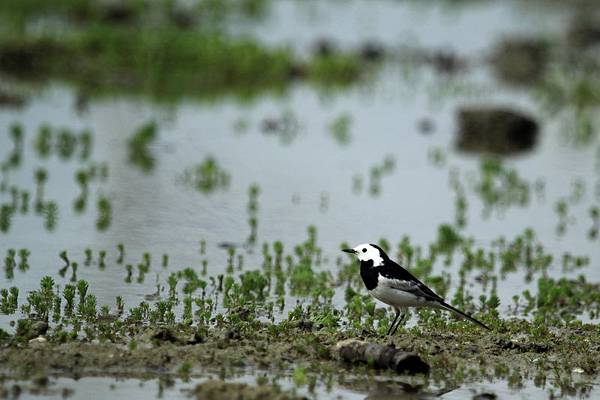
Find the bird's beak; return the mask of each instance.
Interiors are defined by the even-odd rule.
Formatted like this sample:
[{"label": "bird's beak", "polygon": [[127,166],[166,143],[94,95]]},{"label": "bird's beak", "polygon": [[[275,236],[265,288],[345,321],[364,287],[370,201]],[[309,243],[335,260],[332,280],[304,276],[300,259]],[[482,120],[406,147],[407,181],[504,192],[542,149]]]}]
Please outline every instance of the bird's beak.
[{"label": "bird's beak", "polygon": [[342,249],[342,251],[348,253],[354,254],[357,252],[353,249]]}]

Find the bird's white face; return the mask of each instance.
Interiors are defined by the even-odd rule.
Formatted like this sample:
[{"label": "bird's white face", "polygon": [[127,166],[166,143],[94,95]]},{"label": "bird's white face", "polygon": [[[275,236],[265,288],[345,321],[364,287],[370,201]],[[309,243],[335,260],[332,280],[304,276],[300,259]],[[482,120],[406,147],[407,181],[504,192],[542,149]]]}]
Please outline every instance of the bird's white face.
[{"label": "bird's white face", "polygon": [[384,260],[381,254],[379,249],[375,247],[370,244],[361,244],[351,249],[342,250],[346,252],[355,254],[360,261],[373,261],[373,266],[378,266],[382,265]]}]

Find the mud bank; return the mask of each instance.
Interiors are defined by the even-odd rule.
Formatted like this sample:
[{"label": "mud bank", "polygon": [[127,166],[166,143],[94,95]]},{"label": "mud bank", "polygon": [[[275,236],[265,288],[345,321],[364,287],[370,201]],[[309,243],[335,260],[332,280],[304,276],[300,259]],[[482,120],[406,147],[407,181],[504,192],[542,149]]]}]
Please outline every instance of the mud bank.
[{"label": "mud bank", "polygon": [[199,376],[217,372],[224,378],[258,370],[283,376],[296,376],[299,367],[303,373],[315,382],[333,378],[337,381],[346,381],[359,374],[368,378],[400,376],[396,372],[377,368],[371,363],[350,363],[343,361],[336,349],[336,344],[342,340],[357,338],[368,342],[394,346],[399,349],[417,354],[431,367],[429,373],[410,378],[424,381],[424,386],[446,387],[483,380],[508,379],[516,387],[531,380],[537,385],[546,385],[547,380],[561,389],[577,390],[576,377],[594,378],[600,371],[597,361],[600,357],[600,334],[596,326],[576,324],[563,328],[535,329],[528,321],[503,321],[500,328],[492,332],[482,332],[476,328],[458,324],[440,329],[429,327],[404,330],[391,339],[364,332],[357,337],[346,333],[266,325],[254,330],[234,332],[221,329],[210,330],[190,344],[175,337],[190,337],[191,327],[180,327],[178,331],[166,334],[161,328],[131,329],[132,335],[113,342],[93,340],[89,342],[78,339],[67,340],[50,335],[23,342],[11,336],[2,339],[0,351],[1,373],[8,379],[39,379],[40,375],[75,378],[99,376],[148,379],[172,376]]}]

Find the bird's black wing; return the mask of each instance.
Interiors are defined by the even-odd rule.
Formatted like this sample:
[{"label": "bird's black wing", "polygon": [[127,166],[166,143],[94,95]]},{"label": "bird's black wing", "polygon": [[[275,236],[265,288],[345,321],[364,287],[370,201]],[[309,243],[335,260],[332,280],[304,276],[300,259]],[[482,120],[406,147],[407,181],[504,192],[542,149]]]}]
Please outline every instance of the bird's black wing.
[{"label": "bird's black wing", "polygon": [[431,301],[443,302],[443,299],[415,277],[408,271],[393,261],[388,259],[383,266],[379,267],[380,271],[378,272],[385,278],[389,279],[388,285],[392,288],[408,292]]}]

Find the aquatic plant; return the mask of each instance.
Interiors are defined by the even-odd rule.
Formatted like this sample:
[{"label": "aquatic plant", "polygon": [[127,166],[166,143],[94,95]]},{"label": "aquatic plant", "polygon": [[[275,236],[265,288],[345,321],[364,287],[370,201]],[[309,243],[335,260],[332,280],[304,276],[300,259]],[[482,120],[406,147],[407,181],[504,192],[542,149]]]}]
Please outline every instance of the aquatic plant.
[{"label": "aquatic plant", "polygon": [[51,152],[52,146],[51,139],[52,141],[52,133],[51,129],[49,125],[44,124],[39,127],[35,142],[35,146],[37,153],[41,158],[45,158],[49,156]]},{"label": "aquatic plant", "polygon": [[257,239],[257,232],[258,220],[257,216],[258,212],[258,196],[260,192],[260,187],[256,184],[252,184],[248,191],[249,200],[248,201],[247,209],[249,217],[248,221],[250,228],[250,233],[247,239],[247,243],[251,245],[255,244]]},{"label": "aquatic plant", "polygon": [[48,173],[46,169],[42,168],[38,168],[35,172],[36,189],[36,203],[39,204],[43,204],[43,193],[44,185],[46,182],[48,178]]},{"label": "aquatic plant", "polygon": [[193,167],[185,169],[181,177],[181,181],[204,194],[208,194],[220,189],[225,189],[229,186],[230,178],[230,174],[219,165],[216,159],[211,156],[207,156],[203,162]]},{"label": "aquatic plant", "polygon": [[76,293],[76,288],[75,286],[70,284],[66,284],[63,290],[63,296],[66,302],[64,309],[64,315],[68,317],[69,317],[73,314],[74,310],[74,305],[75,305],[74,301]]},{"label": "aquatic plant", "polygon": [[132,281],[133,271],[133,267],[131,264],[127,264],[126,267],[127,274],[124,280],[127,283],[131,283]]},{"label": "aquatic plant", "polygon": [[447,155],[442,148],[438,147],[433,147],[428,150],[428,159],[432,165],[436,167],[441,168],[445,166],[447,161]]},{"label": "aquatic plant", "polygon": [[0,231],[6,233],[10,229],[12,218],[14,214],[14,209],[8,204],[3,204],[1,205],[0,206]]},{"label": "aquatic plant", "polygon": [[16,287],[12,287],[9,289],[0,289],[0,314],[10,315],[14,314],[18,310],[18,305],[19,289]]},{"label": "aquatic plant", "polygon": [[117,264],[122,264],[124,260],[125,254],[125,248],[123,243],[118,243],[117,246],[118,255],[116,261]]},{"label": "aquatic plant", "polygon": [[48,231],[52,231],[55,229],[58,217],[58,204],[54,201],[47,201],[43,206],[42,212],[45,218],[44,226]]},{"label": "aquatic plant", "polygon": [[[395,158],[391,155],[386,155],[381,164],[377,164],[370,167],[369,174],[369,180],[368,184],[369,190],[369,194],[374,197],[380,195],[382,188],[382,178],[387,175],[389,175],[395,170]],[[359,194],[362,190],[363,182],[363,178],[360,174],[353,177],[353,193]]]},{"label": "aquatic plant", "polygon": [[531,184],[520,177],[515,169],[510,169],[504,166],[502,162],[498,159],[484,159],[480,164],[479,175],[474,183],[474,190],[480,197],[484,205],[484,215],[489,216],[493,210],[502,211],[514,205],[523,206],[528,205],[530,200]]},{"label": "aquatic plant", "polygon": [[569,205],[566,199],[562,198],[557,200],[554,206],[554,210],[557,215],[559,219],[556,227],[556,231],[559,236],[561,236],[565,234],[570,219],[569,214]]},{"label": "aquatic plant", "polygon": [[37,155],[44,159],[54,154],[63,160],[71,160],[78,150],[80,160],[85,161],[90,157],[92,148],[92,133],[88,130],[84,130],[80,132],[76,132],[68,128],[63,127],[59,128],[46,124],[41,124],[38,130],[34,144]]},{"label": "aquatic plant", "polygon": [[140,168],[143,172],[148,173],[154,169],[156,161],[149,147],[156,140],[158,127],[155,121],[150,121],[138,128],[128,142],[129,158],[130,163]]},{"label": "aquatic plant", "polygon": [[75,151],[76,145],[77,144],[76,139],[72,133],[68,130],[62,129],[57,136],[56,142],[57,152],[60,158],[64,160],[71,158]]},{"label": "aquatic plant", "polygon": [[366,65],[362,63],[359,57],[354,54],[344,54],[336,52],[331,54],[315,56],[307,66],[306,70],[308,76],[313,77],[318,84],[326,86],[331,86],[342,85],[357,81],[366,70]]},{"label": "aquatic plant", "polygon": [[92,132],[88,130],[85,130],[79,134],[78,139],[78,143],[81,148],[80,153],[80,160],[84,161],[88,160],[91,154],[92,150]]},{"label": "aquatic plant", "polygon": [[28,270],[30,266],[29,267],[28,257],[29,257],[31,253],[28,249],[24,248],[23,248],[18,251],[20,259],[18,266],[18,269],[23,272],[27,271]]},{"label": "aquatic plant", "polygon": [[341,114],[332,121],[328,126],[329,132],[339,145],[348,145],[351,140],[351,136],[349,131],[352,120],[351,116],[348,114]]},{"label": "aquatic plant", "polygon": [[55,284],[53,279],[49,276],[44,276],[40,282],[40,290],[30,292],[27,298],[28,303],[31,309],[40,320],[48,321],[50,312],[51,312],[54,302],[54,297],[55,295],[53,290]]},{"label": "aquatic plant", "polygon": [[75,199],[73,207],[75,211],[80,213],[84,211],[86,207],[89,190],[88,188],[89,176],[88,172],[85,170],[78,170],[75,175],[75,179],[80,187],[80,192],[79,196]]},{"label": "aquatic plant", "polygon": [[278,137],[283,145],[289,145],[297,138],[301,131],[302,126],[296,114],[291,109],[286,109],[278,116],[266,118],[262,120],[260,128],[264,135],[272,135]]},{"label": "aquatic plant", "polygon": [[98,212],[99,214],[96,221],[96,227],[99,231],[103,231],[109,228],[112,220],[112,208],[109,198],[102,196],[98,199],[97,204]]},{"label": "aquatic plant", "polygon": [[6,256],[4,259],[4,273],[6,277],[7,281],[13,279],[15,274],[14,275],[15,268],[17,265],[17,263],[15,259],[17,252],[15,249],[8,249],[6,252]]},{"label": "aquatic plant", "polygon": [[85,266],[90,266],[92,263],[92,249],[88,248],[87,247],[84,251],[85,258],[84,263]]},{"label": "aquatic plant", "polygon": [[21,163],[23,148],[24,134],[22,125],[19,123],[13,123],[10,127],[10,135],[13,142],[13,149],[9,155],[7,160],[2,164],[3,168],[9,168],[14,169],[18,168]]},{"label": "aquatic plant", "polygon": [[106,263],[105,259],[106,255],[107,254],[105,250],[100,250],[98,254],[99,256],[98,265],[100,269],[104,269],[106,267]]},{"label": "aquatic plant", "polygon": [[585,145],[591,143],[596,137],[597,120],[594,110],[600,103],[600,81],[597,77],[596,68],[593,64],[584,62],[575,64],[570,62],[566,65],[559,65],[552,68],[537,89],[536,96],[551,115],[562,111],[563,116],[562,120],[564,135],[577,145]]},{"label": "aquatic plant", "polygon": [[589,229],[587,235],[590,240],[593,240],[597,238],[599,229],[600,229],[600,209],[596,206],[592,206],[589,210],[589,214],[593,224]]},{"label": "aquatic plant", "polygon": [[23,190],[21,193],[21,205],[20,210],[21,214],[27,214],[29,211],[30,194],[27,190]]}]

